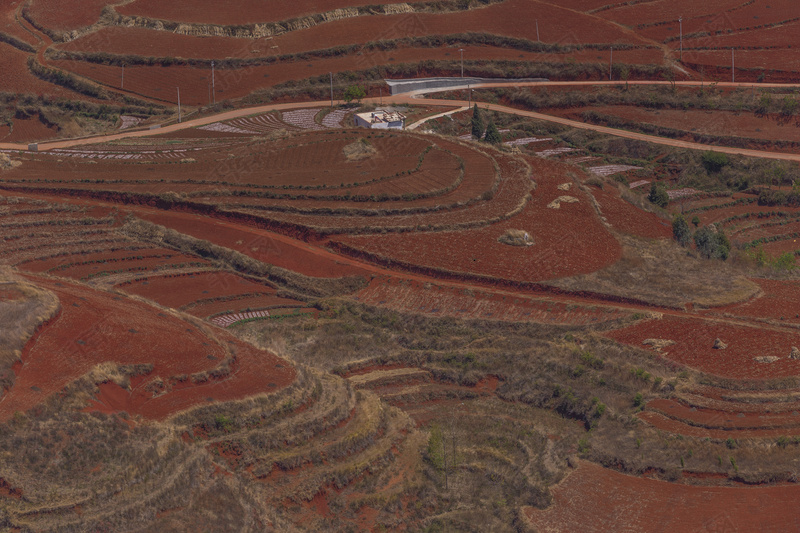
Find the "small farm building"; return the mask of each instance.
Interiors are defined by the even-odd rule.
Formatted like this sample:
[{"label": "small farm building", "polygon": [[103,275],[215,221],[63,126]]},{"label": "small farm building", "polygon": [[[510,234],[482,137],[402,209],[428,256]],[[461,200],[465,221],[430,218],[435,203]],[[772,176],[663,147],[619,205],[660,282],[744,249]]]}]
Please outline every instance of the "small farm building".
[{"label": "small farm building", "polygon": [[356,125],[360,127],[364,127],[374,129],[403,129],[405,120],[405,116],[398,112],[394,112],[378,110],[378,111],[357,114],[355,115]]}]

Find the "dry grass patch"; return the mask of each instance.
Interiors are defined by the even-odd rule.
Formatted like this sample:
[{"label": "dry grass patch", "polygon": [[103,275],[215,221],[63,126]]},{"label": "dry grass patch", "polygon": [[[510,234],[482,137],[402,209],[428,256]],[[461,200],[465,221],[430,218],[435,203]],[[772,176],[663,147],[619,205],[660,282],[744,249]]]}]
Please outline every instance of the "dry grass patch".
[{"label": "dry grass patch", "polygon": [[669,241],[647,241],[630,237],[620,237],[623,247],[623,257],[617,263],[594,273],[550,282],[554,286],[573,291],[588,291],[642,300],[658,305],[681,308],[688,303],[701,307],[718,307],[748,300],[760,292],[758,285],[748,279],[723,262],[695,259],[688,256],[686,250]]}]

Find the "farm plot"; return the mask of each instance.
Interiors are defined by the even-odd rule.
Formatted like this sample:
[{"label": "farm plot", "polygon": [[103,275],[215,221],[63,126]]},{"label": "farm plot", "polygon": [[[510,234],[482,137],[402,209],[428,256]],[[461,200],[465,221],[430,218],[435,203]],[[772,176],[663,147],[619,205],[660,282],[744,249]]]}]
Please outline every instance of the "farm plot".
[{"label": "farm plot", "polygon": [[[800,346],[800,332],[771,326],[753,326],[719,320],[700,320],[667,316],[659,320],[651,320],[604,334],[613,339],[640,348],[644,348],[643,341],[650,339],[662,339],[675,341],[674,345],[664,349],[662,354],[665,358],[698,370],[722,377],[738,379],[765,379],[798,375],[800,371],[800,360],[788,359],[793,346]],[[716,339],[720,339],[728,348],[714,349]],[[772,363],[768,358],[776,358]]]},{"label": "farm plot", "polygon": [[722,531],[733,530],[786,531],[796,527],[796,516],[790,503],[800,496],[800,486],[748,487],[710,487],[679,484],[625,475],[588,462],[579,461],[577,469],[553,489],[553,504],[545,509],[523,508],[528,524],[540,531],[559,532],[584,531],[590,533],[612,531],[652,531],[655,524],[659,531]]},{"label": "farm plot", "polygon": [[62,389],[70,382],[86,374],[98,365],[109,362],[121,365],[153,364],[152,377],[160,376],[166,379],[173,375],[197,373],[211,369],[216,365],[207,355],[220,361],[229,356],[227,349],[201,329],[174,316],[158,313],[154,308],[133,300],[71,284],[30,276],[30,281],[55,293],[60,300],[61,310],[58,316],[42,329],[35,342],[28,343],[22,355],[22,364],[15,368],[16,380],[14,386],[6,392],[0,405],[0,418],[7,419],[16,411],[26,411]]},{"label": "farm plot", "polygon": [[[579,201],[560,205],[559,209],[547,207],[564,192],[558,189],[558,176],[564,176],[563,170],[558,163],[532,160],[534,179],[541,178],[532,198],[521,211],[510,218],[479,229],[371,236],[337,236],[333,240],[349,253],[365,254],[366,258],[408,268],[420,268],[448,272],[455,275],[477,275],[519,282],[532,282],[592,272],[617,261],[621,255],[621,246],[603,226],[586,197],[580,192],[572,193]],[[497,241],[508,229],[522,229],[531,235],[534,245],[525,247],[509,246]]]},{"label": "farm plot", "polygon": [[599,17],[635,28],[653,38],[657,37],[648,34],[648,30],[655,32],[659,39],[669,36],[677,35],[678,29],[678,18],[684,16],[684,34],[700,31],[709,19],[713,19],[718,14],[729,15],[730,11],[740,6],[741,2],[737,0],[711,0],[707,3],[697,4],[686,2],[675,3],[664,0],[639,4],[620,3],[612,8],[598,12]]},{"label": "farm plot", "polygon": [[691,134],[757,139],[767,141],[800,141],[800,130],[794,122],[783,120],[777,116],[758,116],[753,113],[726,111],[655,109],[649,109],[632,106],[617,106],[587,107],[574,108],[567,110],[548,110],[548,113],[580,120],[584,112],[592,111],[602,115],[617,117],[638,124],[645,123],[682,131]]},{"label": "farm plot", "polygon": [[626,234],[654,239],[665,238],[671,238],[672,234],[671,224],[652,213],[644,211],[622,199],[618,190],[613,187],[606,186],[602,189],[590,186],[589,190],[600,206],[601,214],[612,227]]},{"label": "farm plot", "polygon": [[20,5],[8,2],[0,6],[0,31],[13,36],[20,40],[32,45],[36,45],[37,41],[34,36],[23,28],[17,21],[15,15]]},{"label": "farm plot", "polygon": [[58,32],[79,29],[91,25],[99,20],[102,9],[111,2],[107,0],[82,0],[77,4],[69,0],[34,0],[26,9],[27,15],[42,27]]},{"label": "farm plot", "polygon": [[63,87],[46,82],[36,77],[28,71],[27,62],[29,54],[0,41],[0,71],[3,72],[2,90],[6,92],[25,94],[37,94],[74,99],[78,97],[91,101],[95,100],[73,92]]},{"label": "farm plot", "polygon": [[658,420],[658,415],[683,425],[690,426],[713,433],[714,438],[733,436],[739,438],[767,433],[762,436],[769,436],[777,431],[777,435],[800,434],[800,417],[794,414],[796,406],[791,407],[786,411],[774,411],[775,405],[762,406],[763,412],[752,412],[732,411],[704,408],[669,399],[659,399],[649,402],[646,406],[648,417],[653,420]]},{"label": "farm plot", "polygon": [[320,110],[318,107],[314,109],[300,109],[282,112],[282,117],[283,121],[301,130],[317,130],[324,129],[323,126],[315,121],[315,117]]},{"label": "farm plot", "polygon": [[[271,295],[262,294],[258,295],[244,295],[240,297],[210,301],[198,301],[184,307],[185,312],[201,318],[212,317],[219,315],[228,315],[249,312],[253,310],[261,310],[265,312],[274,309],[301,308],[304,304],[295,300]],[[219,321],[211,319],[212,323],[219,323]]]},{"label": "farm plot", "polygon": [[[348,210],[360,210],[371,209],[376,213],[407,209],[418,209],[423,206],[456,204],[459,200],[453,196],[460,197],[463,202],[475,199],[490,189],[494,180],[491,173],[470,173],[471,179],[468,187],[464,187],[464,172],[461,168],[461,159],[448,151],[435,148],[420,156],[419,169],[402,172],[397,176],[377,179],[362,185],[298,191],[294,197],[266,199],[257,196],[230,198],[230,208],[255,206],[266,211],[289,211],[310,214],[318,213],[324,215],[347,214]],[[478,193],[469,192],[481,187]],[[216,199],[220,203],[226,200]]]},{"label": "farm plot", "polygon": [[[212,0],[192,0],[175,4],[165,4],[157,0],[134,0],[136,1],[115,8],[120,14],[191,23],[205,23],[223,25],[237,25],[268,22],[276,22],[351,7],[371,5],[370,0],[332,0],[314,1],[304,0],[297,2],[280,2],[267,6],[259,0],[246,0],[238,4],[236,9],[219,10],[219,3]],[[400,3],[395,0],[389,0],[383,4]],[[423,0],[407,0],[407,4]]]},{"label": "farm plot", "polygon": [[259,261],[314,277],[331,278],[356,275],[366,275],[366,271],[348,261],[341,261],[336,255],[314,250],[309,246],[299,242],[262,229],[246,227],[219,220],[214,220],[177,212],[161,212],[137,211],[136,215],[145,220],[168,227],[182,233],[238,251]]},{"label": "farm plot", "polygon": [[166,269],[209,266],[208,262],[197,257],[178,253],[172,250],[160,248],[145,248],[137,250],[105,251],[88,254],[81,254],[74,256],[63,256],[21,264],[20,267],[31,272],[46,272],[62,277],[67,277],[86,280],[117,273],[140,272],[155,272]]},{"label": "farm plot", "polygon": [[[684,14],[683,29],[685,36],[700,32],[712,33],[704,41],[709,48],[715,46],[716,33],[740,35],[740,46],[751,46],[761,32],[774,25],[797,20],[796,4],[790,0],[757,0],[750,2],[742,2],[719,0],[706,4],[691,6],[685,2],[678,4],[665,1],[656,2],[652,9],[659,9],[666,14],[661,16],[666,24],[652,24],[645,27],[637,28],[637,32],[645,37],[661,40],[672,39],[673,43],[679,35],[678,16]],[[633,6],[624,16],[644,15],[635,8],[647,10],[647,6]],[[791,45],[796,41],[793,37],[784,44]],[[610,11],[621,13],[628,10],[623,9]],[[647,19],[641,19],[632,23],[634,25]],[[684,47],[684,60],[687,52]]]},{"label": "farm plot", "polygon": [[351,297],[366,304],[394,309],[401,312],[430,314],[436,316],[450,316],[459,318],[552,324],[583,325],[596,324],[619,320],[629,315],[627,311],[609,307],[600,307],[556,301],[548,298],[536,298],[515,294],[501,294],[475,289],[467,289],[443,284],[425,283],[388,277],[372,279],[370,285]]},{"label": "farm plot", "polygon": [[269,133],[284,130],[291,130],[295,128],[280,120],[279,113],[269,113],[250,117],[246,117],[200,127],[198,129],[203,130],[252,135]]},{"label": "farm plot", "polygon": [[[730,33],[700,36],[689,39],[684,38],[684,56],[692,59],[694,52],[693,48],[717,48],[721,49],[742,48],[751,48],[754,42],[758,43],[758,48],[779,48],[788,50],[796,41],[797,32],[800,27],[800,22],[794,21],[789,23]],[[758,19],[753,19],[753,23],[758,24]]]},{"label": "farm plot", "polygon": [[[442,230],[480,226],[512,216],[522,208],[531,189],[530,171],[523,161],[510,156],[496,154],[492,157],[501,170],[495,183],[496,190],[484,190],[478,202],[474,197],[464,197],[465,189],[458,188],[447,194],[425,199],[420,204],[431,204],[436,207],[421,210],[381,216],[380,210],[366,214],[334,215],[327,214],[269,213],[269,219],[280,223],[310,229],[323,234],[380,232],[389,227],[394,231],[403,231],[431,229]],[[265,216],[263,211],[236,208],[237,212]],[[470,165],[466,161],[465,181],[471,181]],[[402,207],[413,208],[417,202],[405,203]]]},{"label": "farm plot", "polygon": [[[373,134],[358,131],[332,132],[303,135],[276,142],[251,144],[231,150],[235,157],[213,163],[206,171],[224,186],[249,185],[267,188],[294,189],[339,188],[400,175],[414,170],[430,145],[429,141],[421,137],[401,134]],[[375,154],[365,159],[348,160],[343,148],[362,139],[375,149]]]},{"label": "farm plot", "polygon": [[271,286],[250,281],[232,273],[218,271],[216,272],[200,272],[188,274],[168,276],[148,276],[117,285],[117,287],[127,292],[148,298],[168,307],[179,308],[201,300],[210,300],[241,295],[251,295],[256,294],[273,296],[276,290]]},{"label": "farm plot", "polygon": [[597,18],[552,5],[532,4],[523,0],[508,0],[480,9],[450,14],[445,17],[430,13],[388,15],[381,17],[381,24],[366,24],[360,19],[344,19],[274,37],[272,46],[278,46],[282,53],[295,53],[319,48],[369,42],[374,40],[431,35],[452,34],[473,31],[536,40],[536,28],[528,22],[535,19],[539,21],[541,40],[546,43],[557,42],[561,44],[600,43],[627,43],[639,45],[647,44],[644,40],[623,31],[613,23],[604,24]]}]

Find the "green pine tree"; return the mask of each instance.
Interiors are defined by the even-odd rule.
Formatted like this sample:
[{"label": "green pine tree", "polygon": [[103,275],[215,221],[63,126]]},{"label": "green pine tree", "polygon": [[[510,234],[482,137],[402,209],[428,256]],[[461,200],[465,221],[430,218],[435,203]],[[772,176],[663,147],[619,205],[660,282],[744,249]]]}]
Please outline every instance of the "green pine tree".
[{"label": "green pine tree", "polygon": [[473,109],[473,115],[471,121],[471,133],[474,139],[479,139],[483,138],[484,134],[485,126],[482,115],[476,103]]},{"label": "green pine tree", "polygon": [[490,122],[486,130],[484,140],[491,144],[499,144],[502,140],[499,132],[497,128],[492,121]]}]

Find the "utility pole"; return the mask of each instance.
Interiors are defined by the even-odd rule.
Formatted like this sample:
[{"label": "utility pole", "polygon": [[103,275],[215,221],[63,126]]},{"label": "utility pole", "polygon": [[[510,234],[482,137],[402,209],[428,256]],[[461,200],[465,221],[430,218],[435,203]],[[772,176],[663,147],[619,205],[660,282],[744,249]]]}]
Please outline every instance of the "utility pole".
[{"label": "utility pole", "polygon": [[609,77],[609,81],[612,81],[613,65],[613,47],[614,46],[610,47],[610,58]]},{"label": "utility pole", "polygon": [[541,42],[539,33],[538,20],[537,18],[536,23],[536,28],[537,42]]},{"label": "utility pole", "polygon": [[472,89],[471,91],[470,86],[468,83],[468,107],[472,108],[471,107],[471,95]]},{"label": "utility pole", "polygon": [[176,87],[177,91],[178,106],[179,116],[179,124],[182,120],[181,113],[180,94],[180,90],[179,87]]},{"label": "utility pole", "polygon": [[380,105],[382,105],[382,87],[379,87],[380,101]]},{"label": "utility pole", "polygon": [[459,51],[461,54],[461,78],[465,77],[464,76],[463,59],[463,53],[464,51],[462,47]]},{"label": "utility pole", "polygon": [[732,82],[735,83],[735,53],[734,48],[731,49],[732,53]]},{"label": "utility pole", "polygon": [[213,59],[211,63],[212,71],[212,89],[213,101],[214,105],[216,103],[215,92],[215,74],[214,63]]},{"label": "utility pole", "polygon": [[121,83],[121,89],[124,89],[124,64],[122,64],[122,68]]},{"label": "utility pole", "polygon": [[680,51],[679,60],[682,61],[682,16],[679,17],[680,33]]},{"label": "utility pole", "polygon": [[329,72],[330,78],[330,85],[331,103],[331,107],[335,106],[334,105],[333,94],[332,73],[333,72]]}]

